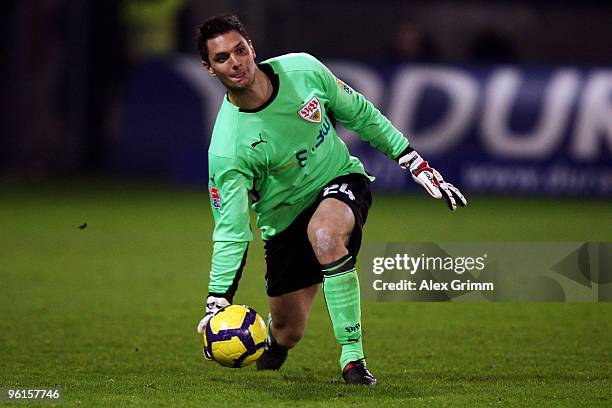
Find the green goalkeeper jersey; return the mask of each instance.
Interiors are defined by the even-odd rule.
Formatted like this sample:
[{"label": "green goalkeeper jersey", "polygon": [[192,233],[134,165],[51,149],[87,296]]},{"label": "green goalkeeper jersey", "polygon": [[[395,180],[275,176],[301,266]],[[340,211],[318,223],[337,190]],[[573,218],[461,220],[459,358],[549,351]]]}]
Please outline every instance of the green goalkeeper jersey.
[{"label": "green goalkeeper jersey", "polygon": [[302,211],[312,205],[323,186],[333,178],[351,173],[367,174],[357,158],[350,156],[347,146],[338,136],[332,124],[334,117],[345,127],[358,133],[362,139],[392,159],[396,159],[409,145],[408,140],[366,99],[332,74],[321,62],[306,53],[283,55],[263,62],[259,66],[271,80],[273,87],[272,96],[265,104],[254,110],[241,110],[224,98],[215,123],[208,153],[209,167],[209,190],[215,223],[213,238],[214,243],[209,288],[209,293],[233,297],[245,262],[248,243],[252,238],[249,214],[249,196],[257,218],[257,224],[264,240],[270,239],[288,227]]}]

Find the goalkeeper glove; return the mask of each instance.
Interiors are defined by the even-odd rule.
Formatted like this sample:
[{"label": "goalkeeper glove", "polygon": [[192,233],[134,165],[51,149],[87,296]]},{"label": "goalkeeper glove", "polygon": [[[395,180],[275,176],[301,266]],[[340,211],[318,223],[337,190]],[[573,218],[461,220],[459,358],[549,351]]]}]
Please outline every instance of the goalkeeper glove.
[{"label": "goalkeeper glove", "polygon": [[[206,306],[206,310],[204,318],[200,321],[197,327],[197,331],[199,334],[203,334],[205,330],[206,326],[211,318],[217,313],[226,307],[230,305],[230,302],[226,299],[222,297],[218,297],[209,295],[207,299]],[[203,356],[208,360],[213,360],[212,355],[210,355],[205,346],[203,349]]]},{"label": "goalkeeper glove", "polygon": [[468,202],[458,189],[451,184],[446,182],[438,171],[429,166],[428,162],[424,160],[415,150],[409,148],[407,153],[398,159],[398,163],[402,168],[410,171],[414,181],[423,186],[430,195],[436,199],[443,198],[451,211],[455,211],[458,205],[464,207]]},{"label": "goalkeeper glove", "polygon": [[197,331],[199,334],[203,334],[206,326],[211,318],[217,313],[224,308],[230,305],[230,302],[226,298],[213,296],[208,296],[206,306],[206,310],[204,318],[200,321],[197,327]]}]

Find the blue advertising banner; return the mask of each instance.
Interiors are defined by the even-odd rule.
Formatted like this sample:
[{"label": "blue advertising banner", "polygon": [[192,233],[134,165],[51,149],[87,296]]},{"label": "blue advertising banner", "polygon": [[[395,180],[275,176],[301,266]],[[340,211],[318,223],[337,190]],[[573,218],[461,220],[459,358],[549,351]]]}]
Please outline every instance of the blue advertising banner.
[{"label": "blue advertising banner", "polygon": [[[612,196],[612,68],[431,65],[400,65],[391,67],[344,60],[331,60],[325,62],[337,76],[370,99],[411,141],[414,147],[431,163],[463,190],[470,192],[595,196]],[[126,97],[119,141],[116,146],[115,167],[121,174],[136,176],[163,176],[179,182],[206,183],[206,152],[211,131],[224,90],[219,83],[204,72],[198,59],[186,56],[175,56],[142,66],[136,71]],[[369,172],[377,177],[374,189],[386,191],[401,191],[416,187],[397,165],[364,143],[353,133],[343,130],[339,132],[353,154],[361,159]]]}]

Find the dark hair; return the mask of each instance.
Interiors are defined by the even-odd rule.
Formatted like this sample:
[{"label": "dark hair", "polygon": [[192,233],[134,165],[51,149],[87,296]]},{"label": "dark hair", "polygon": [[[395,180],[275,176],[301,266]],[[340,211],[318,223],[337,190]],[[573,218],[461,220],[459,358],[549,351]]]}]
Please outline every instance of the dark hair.
[{"label": "dark hair", "polygon": [[226,14],[227,15],[214,16],[208,19],[198,26],[196,31],[197,41],[197,47],[203,61],[209,63],[209,58],[207,44],[208,40],[234,30],[241,34],[247,41],[251,41],[243,24],[236,15]]}]

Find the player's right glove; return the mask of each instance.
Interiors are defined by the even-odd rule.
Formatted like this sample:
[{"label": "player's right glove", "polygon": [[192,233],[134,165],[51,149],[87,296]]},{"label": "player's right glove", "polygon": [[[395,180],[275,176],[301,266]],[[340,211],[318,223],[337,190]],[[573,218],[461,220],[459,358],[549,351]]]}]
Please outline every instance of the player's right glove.
[{"label": "player's right glove", "polygon": [[230,306],[230,302],[224,297],[208,296],[206,304],[206,310],[204,318],[200,321],[197,327],[197,332],[202,335],[208,322],[213,316],[225,307]]},{"label": "player's right glove", "polygon": [[443,198],[451,211],[455,211],[458,205],[464,207],[468,202],[458,189],[449,183],[445,182],[441,174],[433,168],[413,149],[408,149],[408,152],[398,159],[399,165],[403,168],[410,171],[414,181],[425,188],[428,193],[436,199]]},{"label": "player's right glove", "polygon": [[[226,298],[213,296],[208,296],[206,304],[206,310],[204,318],[198,323],[197,330],[198,334],[203,334],[205,330],[206,326],[211,318],[217,313],[231,304]],[[204,347],[203,352],[204,357],[208,360],[212,360],[212,357],[207,351]]]}]

